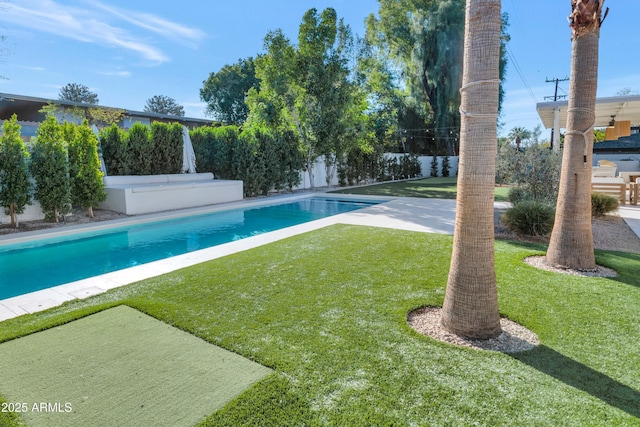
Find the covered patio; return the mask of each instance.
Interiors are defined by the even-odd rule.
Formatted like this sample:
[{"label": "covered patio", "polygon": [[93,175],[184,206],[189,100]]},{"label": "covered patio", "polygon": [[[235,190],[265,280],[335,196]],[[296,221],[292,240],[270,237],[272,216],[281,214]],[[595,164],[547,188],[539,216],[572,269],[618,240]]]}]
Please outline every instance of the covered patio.
[{"label": "covered patio", "polygon": [[[605,139],[611,142],[632,135],[640,124],[640,95],[626,95],[628,96],[605,97],[596,99],[594,128],[605,127]],[[613,194],[620,199],[621,205],[627,202],[637,206],[640,192],[640,162],[631,163],[631,169],[621,168],[619,164],[610,160],[601,160],[597,161],[594,157],[592,186],[595,191]],[[538,103],[536,107],[540,118],[546,129],[553,129],[553,137],[552,146],[554,150],[558,150],[560,146],[560,131],[566,127],[568,108],[568,100]]]}]

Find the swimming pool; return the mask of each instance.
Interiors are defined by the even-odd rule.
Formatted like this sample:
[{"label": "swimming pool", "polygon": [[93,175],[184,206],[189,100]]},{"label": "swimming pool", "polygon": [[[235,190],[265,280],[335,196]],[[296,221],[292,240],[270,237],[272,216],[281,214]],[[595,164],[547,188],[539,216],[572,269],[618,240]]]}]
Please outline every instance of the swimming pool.
[{"label": "swimming pool", "polygon": [[378,204],[381,201],[367,200],[352,200],[312,197],[273,205],[242,208],[111,228],[0,246],[0,300],[103,274],[229,242]]}]

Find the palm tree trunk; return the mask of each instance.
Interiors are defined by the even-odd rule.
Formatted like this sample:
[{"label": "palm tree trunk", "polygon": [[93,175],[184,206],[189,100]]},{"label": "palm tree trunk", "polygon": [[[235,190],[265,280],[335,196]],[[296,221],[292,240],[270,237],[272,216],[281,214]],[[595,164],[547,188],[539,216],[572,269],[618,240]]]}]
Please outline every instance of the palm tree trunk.
[{"label": "palm tree trunk", "polygon": [[591,220],[591,186],[593,139],[597,83],[600,18],[604,0],[572,0],[572,12],[570,20],[573,31],[572,40],[572,57],[567,122],[555,221],[546,258],[547,263],[575,269],[587,270],[596,268]]},{"label": "palm tree trunk", "polygon": [[501,28],[501,0],[467,0],[466,11],[463,82],[461,104],[461,139],[454,244],[441,321],[447,331],[469,338],[484,339],[495,337],[501,333],[494,261],[494,191],[497,138],[496,124],[498,111],[500,42]]}]

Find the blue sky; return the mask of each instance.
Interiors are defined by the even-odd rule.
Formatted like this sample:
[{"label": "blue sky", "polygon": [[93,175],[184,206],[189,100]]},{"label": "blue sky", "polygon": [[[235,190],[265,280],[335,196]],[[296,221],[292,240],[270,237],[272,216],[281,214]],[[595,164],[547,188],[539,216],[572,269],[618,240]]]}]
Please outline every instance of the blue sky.
[{"label": "blue sky", "polygon": [[[211,1],[71,0],[2,0],[0,4],[0,34],[7,37],[1,46],[4,52],[0,59],[0,75],[8,78],[0,81],[0,92],[57,99],[60,88],[68,83],[84,84],[97,94],[101,105],[142,111],[147,99],[155,95],[169,95],[185,108],[188,117],[204,117],[204,105],[199,98],[199,91],[208,75],[226,65],[262,52],[263,40],[268,31],[280,28],[294,41],[302,16],[309,8],[333,7],[357,34],[364,35],[364,18],[378,9],[377,0],[260,0]],[[531,129],[540,122],[534,105],[554,93],[554,84],[544,82],[548,78],[563,78],[570,73],[571,41],[566,17],[570,11],[570,0],[503,0],[503,10],[510,14],[510,53],[503,118],[503,134],[517,125]],[[627,0],[606,0],[611,10],[602,28],[598,96],[613,96],[623,88],[629,88],[635,93],[640,91],[639,67],[640,35],[633,30],[636,24],[634,2]],[[560,84],[560,94],[567,94],[568,81]]]}]

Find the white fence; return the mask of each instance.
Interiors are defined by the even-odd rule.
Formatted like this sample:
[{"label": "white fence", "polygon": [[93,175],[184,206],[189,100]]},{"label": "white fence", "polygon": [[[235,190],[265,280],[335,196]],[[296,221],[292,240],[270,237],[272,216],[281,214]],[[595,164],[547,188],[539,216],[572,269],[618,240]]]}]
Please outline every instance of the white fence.
[{"label": "white fence", "polygon": [[[318,188],[327,187],[326,179],[327,175],[324,162],[324,157],[319,157],[314,164],[314,187]],[[432,156],[418,156],[418,161],[421,168],[421,175],[424,177],[429,177],[431,173],[431,168]],[[449,176],[456,176],[458,168],[458,156],[449,156]],[[309,174],[307,171],[301,173],[301,184],[293,189],[311,189]],[[406,155],[402,153],[384,153],[385,158],[400,158]],[[438,176],[442,176],[442,162],[444,157],[438,156]],[[330,186],[338,186],[337,169],[332,178]]]}]

